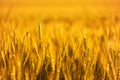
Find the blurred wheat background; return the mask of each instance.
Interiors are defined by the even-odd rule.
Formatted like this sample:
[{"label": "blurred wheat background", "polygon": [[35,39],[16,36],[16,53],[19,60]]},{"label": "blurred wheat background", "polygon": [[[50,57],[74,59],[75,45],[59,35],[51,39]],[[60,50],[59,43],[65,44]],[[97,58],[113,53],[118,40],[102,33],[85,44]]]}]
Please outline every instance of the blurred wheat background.
[{"label": "blurred wheat background", "polygon": [[65,3],[61,1],[57,2],[58,1],[53,0],[46,2],[44,1],[40,3],[39,1],[33,2],[32,1],[28,2],[28,0],[24,1],[19,1],[21,0],[16,1],[12,0],[11,1],[5,0],[1,0],[0,7],[0,80],[120,80],[120,20],[119,3],[111,0],[108,4],[107,0],[102,3],[100,1],[96,2],[92,0],[90,4],[88,2],[82,1],[82,3],[75,1],[70,0],[69,4],[67,3],[68,1],[66,0]]}]

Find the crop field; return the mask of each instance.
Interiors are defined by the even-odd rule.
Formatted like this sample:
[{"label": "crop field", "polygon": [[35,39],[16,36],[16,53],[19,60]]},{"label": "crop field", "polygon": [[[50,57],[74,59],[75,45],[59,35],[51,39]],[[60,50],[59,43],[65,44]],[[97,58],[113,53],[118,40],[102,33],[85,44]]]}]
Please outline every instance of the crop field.
[{"label": "crop field", "polygon": [[22,11],[26,14],[23,14],[18,10],[7,8],[9,9],[3,10],[5,9],[1,9],[0,14],[0,80],[120,80],[120,16],[117,14],[106,12],[106,14],[91,12],[82,12],[74,15],[69,11],[69,15],[63,13],[59,13],[58,15],[54,12],[50,14],[51,13],[43,12],[48,10],[41,9],[41,14],[40,12],[36,10],[38,12],[24,12],[25,10]]}]

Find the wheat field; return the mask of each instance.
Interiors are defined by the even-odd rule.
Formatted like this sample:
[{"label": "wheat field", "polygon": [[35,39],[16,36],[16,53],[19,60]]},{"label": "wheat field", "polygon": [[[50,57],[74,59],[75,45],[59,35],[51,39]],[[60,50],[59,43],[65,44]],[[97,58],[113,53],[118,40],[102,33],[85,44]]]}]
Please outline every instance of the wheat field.
[{"label": "wheat field", "polygon": [[41,18],[39,14],[21,15],[11,15],[9,11],[6,15],[1,14],[0,19],[0,80],[120,80],[120,17],[116,15],[100,15],[96,16],[87,14],[80,16],[69,17],[63,16],[58,17],[50,16],[46,16]]}]

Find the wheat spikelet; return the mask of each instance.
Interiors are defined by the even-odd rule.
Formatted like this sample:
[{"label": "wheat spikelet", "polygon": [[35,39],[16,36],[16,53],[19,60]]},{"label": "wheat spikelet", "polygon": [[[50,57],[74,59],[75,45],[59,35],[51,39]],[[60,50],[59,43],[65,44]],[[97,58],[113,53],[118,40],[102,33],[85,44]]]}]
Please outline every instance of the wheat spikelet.
[{"label": "wheat spikelet", "polygon": [[42,27],[41,23],[39,24],[38,25],[38,35],[40,40],[42,40]]},{"label": "wheat spikelet", "polygon": [[112,71],[112,77],[114,80],[118,79],[116,77],[116,73],[114,64],[112,58],[112,56],[111,55],[113,54],[110,49],[110,54],[108,54],[108,57],[110,68]]},{"label": "wheat spikelet", "polygon": [[30,37],[29,39],[30,36],[31,35],[27,32],[23,39],[23,45],[24,49],[23,47],[23,53],[26,53],[22,55],[26,55],[26,56],[23,63],[22,62],[22,66],[25,66],[26,63],[30,54],[30,48],[31,50],[30,43]]},{"label": "wheat spikelet", "polygon": [[12,66],[11,74],[11,78],[12,80],[16,80],[16,68],[14,64]]},{"label": "wheat spikelet", "polygon": [[117,68],[117,80],[120,80],[120,63],[119,65],[120,61],[120,53],[118,53],[117,57],[118,55],[118,58],[117,61],[118,59],[117,63],[118,67]]}]

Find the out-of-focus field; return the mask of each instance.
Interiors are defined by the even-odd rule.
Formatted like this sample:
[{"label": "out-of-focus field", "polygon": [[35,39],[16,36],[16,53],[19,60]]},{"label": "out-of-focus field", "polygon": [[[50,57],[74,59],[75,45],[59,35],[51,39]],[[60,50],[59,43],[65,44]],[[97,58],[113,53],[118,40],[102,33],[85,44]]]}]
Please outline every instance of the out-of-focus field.
[{"label": "out-of-focus field", "polygon": [[77,8],[70,8],[64,7],[64,9],[59,7],[55,8],[26,8],[19,7],[13,8],[1,7],[0,16],[0,80],[120,80],[120,23],[120,16],[118,11],[109,7],[105,8],[98,7],[94,8],[87,7],[83,8],[75,7]]}]

